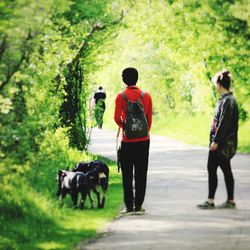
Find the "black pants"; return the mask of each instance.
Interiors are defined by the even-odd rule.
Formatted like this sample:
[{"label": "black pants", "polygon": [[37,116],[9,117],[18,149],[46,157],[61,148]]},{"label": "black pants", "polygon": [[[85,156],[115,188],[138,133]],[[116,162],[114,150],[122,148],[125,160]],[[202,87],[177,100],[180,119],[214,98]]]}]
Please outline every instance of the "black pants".
[{"label": "black pants", "polygon": [[217,169],[219,165],[220,167],[223,172],[227,191],[228,199],[229,200],[233,200],[234,198],[234,180],[231,168],[230,160],[224,160],[219,157],[216,151],[209,151],[207,168],[209,177],[208,181],[209,187],[209,193],[208,198],[213,199],[214,199],[215,194],[217,187],[218,182],[217,173]]},{"label": "black pants", "polygon": [[[144,200],[146,187],[148,164],[149,149],[150,141],[134,142],[121,142],[121,164],[123,184],[124,194],[124,200],[125,204],[128,209],[139,208],[141,207]],[[133,178],[134,179],[134,189],[133,187]],[[135,191],[133,193],[133,188]]]}]

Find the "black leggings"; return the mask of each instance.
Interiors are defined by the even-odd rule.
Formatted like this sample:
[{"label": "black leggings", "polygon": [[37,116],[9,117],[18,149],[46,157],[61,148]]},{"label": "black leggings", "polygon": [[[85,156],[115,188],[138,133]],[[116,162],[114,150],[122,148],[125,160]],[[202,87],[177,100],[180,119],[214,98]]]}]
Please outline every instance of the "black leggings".
[{"label": "black leggings", "polygon": [[208,198],[210,199],[214,199],[215,194],[217,187],[218,182],[217,173],[217,169],[219,165],[220,167],[223,172],[227,191],[228,199],[229,200],[233,200],[234,198],[234,180],[231,168],[230,160],[224,160],[219,157],[216,151],[209,151],[207,167],[209,176],[208,180],[209,188],[209,193]]},{"label": "black leggings", "polygon": [[[148,166],[149,146],[150,142],[149,141],[133,142],[121,142],[121,164],[123,184],[124,194],[124,200],[125,204],[128,209],[139,208],[142,206],[144,199],[146,190],[147,174]],[[136,193],[134,195],[133,189]],[[134,188],[133,185],[133,179],[134,181]]]}]

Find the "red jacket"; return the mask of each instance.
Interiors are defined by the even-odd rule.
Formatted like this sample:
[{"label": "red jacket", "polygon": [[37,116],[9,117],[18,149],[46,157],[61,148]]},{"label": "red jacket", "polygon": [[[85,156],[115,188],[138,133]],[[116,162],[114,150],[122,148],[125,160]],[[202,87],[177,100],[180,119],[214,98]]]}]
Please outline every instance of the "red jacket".
[{"label": "red jacket", "polygon": [[[127,103],[122,96],[120,92],[116,98],[115,102],[115,106],[114,119],[118,126],[123,129],[122,126],[122,125],[126,119],[126,113]],[[147,119],[149,128],[149,132],[151,127],[152,121],[152,101],[151,97],[149,93],[145,92],[145,93],[142,99],[142,104],[144,108],[145,115]],[[141,90],[136,86],[129,86],[124,90],[125,94],[129,100],[134,101],[138,100],[140,98],[141,94]],[[145,137],[128,139],[124,134],[124,130],[123,130],[122,137],[122,141],[125,142],[136,142],[149,140],[149,135]]]}]

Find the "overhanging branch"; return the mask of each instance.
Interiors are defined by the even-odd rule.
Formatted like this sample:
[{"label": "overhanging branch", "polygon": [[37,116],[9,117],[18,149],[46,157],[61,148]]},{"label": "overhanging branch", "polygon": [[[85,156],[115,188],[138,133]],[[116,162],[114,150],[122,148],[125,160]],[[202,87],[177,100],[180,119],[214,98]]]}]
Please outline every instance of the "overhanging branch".
[{"label": "overhanging branch", "polygon": [[0,44],[0,60],[1,60],[4,53],[7,47],[7,35],[5,35],[1,43]]},{"label": "overhanging branch", "polygon": [[122,20],[124,16],[124,13],[122,9],[120,17],[116,20],[115,20],[109,24],[96,23],[96,24],[92,26],[90,31],[86,37],[85,38],[78,52],[75,57],[67,66],[68,66],[75,63],[76,62],[83,56],[84,52],[88,45],[88,42],[92,37],[95,32],[103,30],[109,26],[119,24]]},{"label": "overhanging branch", "polygon": [[5,86],[9,83],[12,77],[20,68],[22,64],[26,59],[27,61],[28,55],[28,48],[27,44],[29,40],[33,39],[31,32],[29,32],[26,38],[23,43],[24,44],[23,48],[24,46],[23,54],[22,54],[20,59],[19,60],[13,68],[7,75],[5,80],[4,80],[0,86],[0,91],[2,91]]}]

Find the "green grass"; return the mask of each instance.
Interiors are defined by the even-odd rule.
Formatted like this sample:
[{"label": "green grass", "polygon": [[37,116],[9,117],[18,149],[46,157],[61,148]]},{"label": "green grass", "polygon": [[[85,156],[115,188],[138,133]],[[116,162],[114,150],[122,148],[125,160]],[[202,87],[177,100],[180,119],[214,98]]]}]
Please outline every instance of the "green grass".
[{"label": "green grass", "polygon": [[[182,114],[174,115],[170,114],[166,114],[166,116],[162,117],[157,116],[153,116],[153,121],[152,125],[151,134],[155,134],[169,137],[175,139],[179,140],[186,143],[201,146],[208,146],[209,140],[209,135],[212,118],[212,114],[192,114],[183,112]],[[238,152],[243,153],[250,153],[250,120],[246,121],[248,122],[240,123],[239,127],[238,136]],[[104,126],[114,129],[118,129],[116,125],[112,118],[113,117],[110,111],[108,111],[104,121]]]},{"label": "green grass", "polygon": [[[208,146],[209,140],[209,135],[211,123],[211,116],[204,114],[189,115],[184,113],[176,116],[172,116],[166,117],[162,119],[156,119],[153,127],[152,128],[152,133],[167,136],[184,142],[190,144],[202,146]],[[250,121],[240,124],[238,134],[238,152],[243,153],[250,153]]]},{"label": "green grass", "polygon": [[239,141],[238,152],[245,153],[250,153],[250,119],[249,121],[241,125],[239,129],[239,135],[238,133],[239,139]]},{"label": "green grass", "polygon": [[[37,250],[35,249],[44,250],[65,250],[74,249],[76,245],[82,241],[97,237],[99,231],[109,221],[117,216],[122,203],[122,195],[121,176],[117,171],[116,164],[106,159],[103,160],[108,163],[110,170],[110,178],[109,187],[106,198],[106,204],[104,209],[90,209],[88,199],[83,210],[77,209],[73,209],[71,200],[68,195],[63,202],[59,202],[55,195],[57,188],[54,174],[49,174],[48,171],[41,171],[41,175],[36,176],[36,181],[29,181],[27,177],[17,173],[9,175],[0,174],[1,180],[0,201],[0,222],[1,226],[0,237],[0,249],[5,250]],[[32,180],[35,169],[25,172]]]},{"label": "green grass", "polygon": [[201,116],[203,117],[192,115],[187,114],[183,113],[185,114],[175,116],[171,115],[167,116],[163,118],[156,119],[152,128],[152,133],[155,134],[167,136],[184,142],[189,144],[207,146],[208,144],[208,138],[210,126],[209,117],[205,115]]}]

